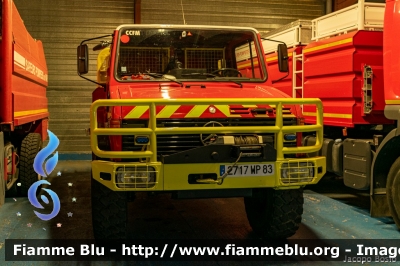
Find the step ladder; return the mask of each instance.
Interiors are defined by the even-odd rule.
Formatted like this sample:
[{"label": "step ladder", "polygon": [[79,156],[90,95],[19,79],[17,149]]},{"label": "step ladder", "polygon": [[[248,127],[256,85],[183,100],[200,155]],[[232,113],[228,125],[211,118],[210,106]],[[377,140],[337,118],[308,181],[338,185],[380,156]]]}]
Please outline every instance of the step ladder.
[{"label": "step ladder", "polygon": [[295,98],[303,98],[304,80],[304,71],[303,73],[304,65],[304,57],[301,49],[294,49],[293,53],[292,68],[292,97]]}]

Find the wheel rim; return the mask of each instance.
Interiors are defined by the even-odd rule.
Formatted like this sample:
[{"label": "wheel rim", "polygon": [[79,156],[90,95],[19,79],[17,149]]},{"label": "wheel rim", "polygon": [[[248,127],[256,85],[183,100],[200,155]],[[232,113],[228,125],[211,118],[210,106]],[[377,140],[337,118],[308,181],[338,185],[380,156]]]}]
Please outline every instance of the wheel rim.
[{"label": "wheel rim", "polygon": [[400,228],[400,197],[399,193],[400,181],[400,169],[399,169],[396,174],[392,182],[388,184],[389,187],[387,191],[388,192],[388,196],[389,208],[393,219],[398,227]]}]

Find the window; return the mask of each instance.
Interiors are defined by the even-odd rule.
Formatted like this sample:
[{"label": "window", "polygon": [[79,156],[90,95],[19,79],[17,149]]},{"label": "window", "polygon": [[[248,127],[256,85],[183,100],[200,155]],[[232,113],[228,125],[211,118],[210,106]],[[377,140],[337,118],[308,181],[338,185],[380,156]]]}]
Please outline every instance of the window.
[{"label": "window", "polygon": [[157,29],[151,28],[134,28],[122,27],[120,31],[116,69],[116,78],[121,81],[147,81],[162,80],[166,77],[179,80],[194,80],[211,81],[228,79],[237,79],[243,81],[263,81],[266,77],[265,64],[259,64],[258,59],[259,48],[255,44],[256,32],[250,29],[210,28],[161,28]]}]

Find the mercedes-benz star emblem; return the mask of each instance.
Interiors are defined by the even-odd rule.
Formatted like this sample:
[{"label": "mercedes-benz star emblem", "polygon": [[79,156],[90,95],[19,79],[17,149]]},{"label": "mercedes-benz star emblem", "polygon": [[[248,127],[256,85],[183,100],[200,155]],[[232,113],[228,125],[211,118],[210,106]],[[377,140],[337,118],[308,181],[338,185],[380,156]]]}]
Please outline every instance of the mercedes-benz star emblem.
[{"label": "mercedes-benz star emblem", "polygon": [[[201,141],[205,146],[210,144],[214,142],[218,137],[218,135],[216,134],[211,134],[207,136],[203,136],[203,134],[200,134],[200,137]],[[219,123],[221,122],[214,121],[210,121],[203,125],[203,127],[213,127],[217,126],[219,127],[223,127],[223,124]],[[214,107],[210,107],[210,108],[214,108],[215,111],[215,109]],[[206,133],[205,135],[207,135]],[[210,111],[211,113],[211,110]]]}]

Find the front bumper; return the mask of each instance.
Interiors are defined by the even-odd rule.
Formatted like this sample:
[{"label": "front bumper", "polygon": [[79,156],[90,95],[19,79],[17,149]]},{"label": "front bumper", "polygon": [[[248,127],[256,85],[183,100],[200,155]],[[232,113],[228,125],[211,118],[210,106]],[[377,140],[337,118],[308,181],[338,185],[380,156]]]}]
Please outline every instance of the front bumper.
[{"label": "front bumper", "polygon": [[[168,191],[191,190],[214,189],[258,188],[265,188],[288,189],[301,187],[310,184],[316,184],[322,177],[326,171],[325,167],[326,161],[325,157],[313,157],[315,158],[293,159],[279,160],[267,163],[273,166],[274,173],[270,175],[250,176],[227,176],[220,185],[214,182],[196,183],[191,182],[190,176],[214,176],[221,179],[221,163],[178,164],[162,164],[161,162],[151,163],[142,163],[138,162],[126,163],[96,160],[92,162],[92,172],[93,178],[112,190],[117,191]],[[126,172],[130,173],[132,169],[149,169],[150,175],[156,177],[151,179],[143,178],[137,178],[135,182],[121,182],[121,178],[117,180],[117,174],[123,175]],[[296,168],[305,168],[309,169],[312,176],[299,173],[303,172]],[[259,163],[238,163],[237,166],[255,165]],[[287,176],[288,166],[291,167],[291,175]],[[286,172],[283,177],[281,172]],[[296,175],[301,176],[301,178],[296,178]],[[306,167],[302,166],[309,165]]]},{"label": "front bumper", "polygon": [[[294,188],[317,183],[325,173],[326,169],[325,157],[312,157],[301,159],[296,158],[290,159],[286,157],[298,154],[310,154],[321,149],[323,137],[323,127],[322,102],[318,99],[267,98],[251,99],[230,98],[228,99],[162,99],[96,100],[91,107],[91,145],[94,155],[100,158],[117,159],[113,161],[105,161],[97,160],[92,162],[93,178],[112,190],[118,191],[163,191],[217,189],[260,188],[269,187],[279,189]],[[233,161],[206,161],[203,153],[190,155],[188,150],[181,159],[179,152],[170,160],[159,160],[157,153],[157,136],[174,135],[183,135],[186,134],[221,134],[230,136],[248,134],[274,134],[273,157],[269,157],[272,153],[267,150],[260,153],[266,156],[255,158],[240,159],[237,155],[237,167],[247,168],[267,167],[274,170],[265,174],[255,171],[252,175],[244,174],[225,177],[220,183],[224,176],[221,169],[228,169],[233,165]],[[263,126],[237,126],[229,125],[222,127],[206,127],[202,126],[182,127],[171,126],[167,127],[159,127],[156,120],[162,116],[157,114],[158,106],[180,106],[184,105],[205,107],[227,105],[253,105],[255,104],[274,106],[274,123]],[[144,107],[149,113],[148,126],[143,128],[98,128],[98,108],[106,106],[129,106]],[[147,136],[149,142],[146,148],[140,151],[110,151],[99,149],[98,139],[100,135],[117,136]],[[284,125],[284,106],[300,104],[316,105],[316,121],[315,125]],[[284,134],[294,132],[316,132],[316,144],[310,146],[284,147]],[[124,159],[137,162],[115,162],[120,159]],[[204,161],[197,161],[189,158],[201,157]],[[301,169],[301,165],[305,165],[307,169]]]}]

